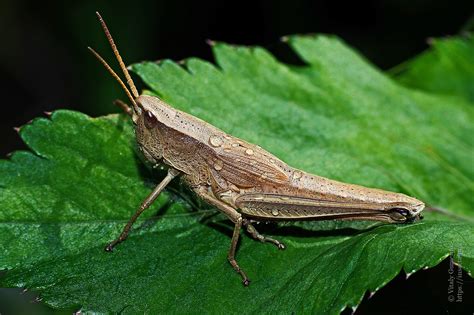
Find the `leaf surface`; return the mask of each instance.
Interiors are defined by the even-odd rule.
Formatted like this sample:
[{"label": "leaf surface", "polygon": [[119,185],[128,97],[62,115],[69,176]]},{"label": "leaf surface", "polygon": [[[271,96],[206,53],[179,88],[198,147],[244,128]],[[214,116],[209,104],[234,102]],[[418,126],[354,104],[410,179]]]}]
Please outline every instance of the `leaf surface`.
[{"label": "leaf surface", "polygon": [[473,102],[474,100],[474,87],[472,83],[474,79],[474,65],[471,58],[474,54],[474,37],[470,32],[461,37],[435,38],[430,40],[430,49],[410,60],[394,68],[390,71],[398,81],[407,86],[437,94],[452,95],[465,98]]},{"label": "leaf surface", "polygon": [[17,152],[8,160],[0,160],[0,246],[4,253],[0,258],[0,268],[9,270],[0,280],[0,285],[32,288],[39,291],[44,302],[56,308],[80,308],[85,311],[137,313],[157,313],[172,310],[181,313],[225,312],[230,313],[338,313],[345,308],[358,306],[366,291],[375,292],[403,270],[408,273],[434,266],[453,252],[462,252],[462,267],[470,273],[474,270],[473,177],[473,107],[469,100],[421,92],[401,85],[374,67],[335,37],[289,37],[289,44],[308,65],[298,68],[283,64],[262,48],[248,48],[217,44],[213,48],[218,66],[194,58],[187,60],[184,68],[172,62],[136,64],[133,68],[156,94],[172,105],[205,120],[234,135],[261,146],[295,167],[338,180],[405,193],[447,210],[458,219],[429,212],[423,221],[408,225],[388,225],[360,222],[311,222],[257,226],[261,231],[281,239],[288,247],[282,252],[244,236],[236,256],[252,280],[250,287],[244,288],[226,260],[232,227],[216,210],[202,203],[175,181],[136,225],[129,239],[109,254],[103,251],[104,245],[115,237],[141,201],[164,176],[164,172],[145,168],[136,153],[131,125],[124,117],[115,115],[97,118],[70,111],[57,111],[48,119],[40,118],[21,128],[21,136],[32,152]]}]

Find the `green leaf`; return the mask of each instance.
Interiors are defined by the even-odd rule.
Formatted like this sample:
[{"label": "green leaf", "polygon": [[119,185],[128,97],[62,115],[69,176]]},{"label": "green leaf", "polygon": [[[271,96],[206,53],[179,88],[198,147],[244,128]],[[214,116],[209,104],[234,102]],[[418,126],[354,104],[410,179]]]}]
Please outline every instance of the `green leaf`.
[{"label": "green leaf", "polygon": [[171,310],[181,313],[271,313],[338,313],[346,307],[356,307],[367,291],[375,292],[403,270],[408,273],[436,265],[454,251],[462,253],[462,267],[470,273],[474,270],[473,177],[472,104],[467,100],[419,92],[400,85],[373,67],[337,39],[329,37],[291,37],[288,42],[308,65],[298,69],[279,62],[265,50],[217,44],[214,49],[218,67],[197,59],[188,59],[184,68],[172,62],[136,64],[134,69],[155,93],[174,106],[201,118],[236,136],[260,145],[292,165],[323,176],[368,186],[403,192],[445,209],[462,219],[428,213],[423,221],[408,225],[386,225],[375,223],[315,222],[263,226],[259,229],[286,242],[287,250],[282,252],[243,236],[236,258],[252,279],[250,287],[244,288],[226,260],[232,227],[216,210],[199,202],[176,181],[136,225],[129,239],[111,253],[104,253],[103,246],[117,235],[131,214],[164,174],[144,167],[137,157],[130,123],[122,115],[93,118],[72,111],[57,111],[48,119],[37,119],[21,129],[21,136],[33,152],[16,152],[11,158],[0,162],[0,243],[4,253],[0,258],[0,269],[8,269],[0,285],[32,288],[39,291],[44,302],[56,308],[80,308],[85,311],[139,313],[160,313]]},{"label": "green leaf", "polygon": [[467,33],[464,37],[451,37],[440,39],[430,39],[431,48],[420,55],[392,69],[391,72],[400,83],[410,87],[438,94],[454,95],[466,98],[472,102],[474,101],[474,86],[472,83],[474,80],[474,65],[472,61],[474,53],[474,37],[471,33]]}]

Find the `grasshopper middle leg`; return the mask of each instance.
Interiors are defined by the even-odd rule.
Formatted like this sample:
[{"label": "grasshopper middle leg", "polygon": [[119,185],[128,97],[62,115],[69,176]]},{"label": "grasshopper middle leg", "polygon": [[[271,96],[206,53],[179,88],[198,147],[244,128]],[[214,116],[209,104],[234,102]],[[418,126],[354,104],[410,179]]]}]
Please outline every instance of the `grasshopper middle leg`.
[{"label": "grasshopper middle leg", "polygon": [[272,243],[277,246],[278,249],[283,250],[286,248],[284,244],[277,240],[269,237],[267,237],[259,233],[254,226],[250,223],[244,222],[244,226],[245,226],[248,233],[255,239],[261,242],[267,242]]}]

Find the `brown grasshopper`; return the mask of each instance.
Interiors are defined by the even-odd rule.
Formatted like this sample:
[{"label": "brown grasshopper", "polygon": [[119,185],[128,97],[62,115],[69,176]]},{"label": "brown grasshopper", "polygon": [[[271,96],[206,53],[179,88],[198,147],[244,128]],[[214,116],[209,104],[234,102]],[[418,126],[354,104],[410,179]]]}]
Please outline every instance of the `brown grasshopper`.
[{"label": "brown grasshopper", "polygon": [[259,241],[273,243],[280,249],[284,249],[285,245],[275,239],[261,235],[254,226],[253,222],[276,220],[372,220],[393,223],[411,222],[419,218],[424,206],[423,202],[403,194],[339,182],[311,174],[291,167],[270,153],[258,146],[232,136],[196,117],[173,108],[158,98],[139,94],[124,64],[112,37],[102,17],[96,13],[118,62],[124,74],[130,90],[99,54],[89,47],[91,51],[119,83],[127,95],[133,106],[129,106],[121,102],[117,103],[132,119],[139,148],[148,161],[155,165],[162,163],[168,166],[168,173],[144,201],[126,225],[119,237],[106,246],[105,250],[109,252],[113,250],[114,246],[126,239],[133,224],[143,211],[149,207],[173,178],[180,176],[185,184],[201,198],[218,209],[230,219],[234,225],[228,260],[236,272],[240,274],[246,287],[249,283],[249,279],[236,260],[235,254],[241,228],[245,227],[250,236]]}]

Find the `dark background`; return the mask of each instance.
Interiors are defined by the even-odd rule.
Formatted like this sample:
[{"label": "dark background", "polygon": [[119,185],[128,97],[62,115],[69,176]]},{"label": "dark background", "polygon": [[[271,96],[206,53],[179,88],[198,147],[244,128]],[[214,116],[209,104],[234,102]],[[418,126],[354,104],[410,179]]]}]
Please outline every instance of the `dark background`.
[{"label": "dark background", "polygon": [[[220,1],[109,1],[9,1],[1,0],[0,5],[0,100],[1,104],[0,125],[0,157],[12,151],[25,148],[13,128],[49,111],[61,108],[71,108],[95,116],[118,111],[110,102],[116,98],[126,99],[118,85],[88,52],[86,46],[95,47],[115,67],[109,48],[94,14],[96,10],[100,11],[108,24],[126,63],[168,58],[176,60],[194,56],[213,61],[211,51],[205,40],[210,39],[243,45],[259,45],[268,49],[283,61],[294,63],[300,62],[279,40],[283,35],[299,33],[329,33],[338,35],[382,69],[388,69],[410,58],[427,48],[427,38],[457,34],[474,12],[474,1],[453,0],[449,1],[408,0],[370,1],[255,1],[251,3]],[[357,312],[361,314],[380,313],[417,313],[419,306],[431,314],[452,314],[462,311],[472,315],[472,304],[455,305],[447,302],[448,263],[446,262],[434,269],[420,272],[408,280],[402,275],[370,299],[366,297]],[[13,303],[11,299],[18,297],[18,290],[1,290],[0,295],[0,313]],[[465,284],[465,300],[474,298],[473,282]],[[8,309],[26,313],[17,306]],[[471,279],[465,274],[464,280]],[[32,297],[24,296],[23,301]]]}]

